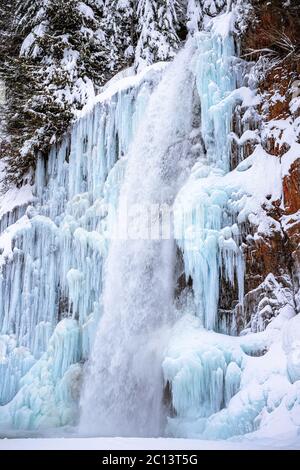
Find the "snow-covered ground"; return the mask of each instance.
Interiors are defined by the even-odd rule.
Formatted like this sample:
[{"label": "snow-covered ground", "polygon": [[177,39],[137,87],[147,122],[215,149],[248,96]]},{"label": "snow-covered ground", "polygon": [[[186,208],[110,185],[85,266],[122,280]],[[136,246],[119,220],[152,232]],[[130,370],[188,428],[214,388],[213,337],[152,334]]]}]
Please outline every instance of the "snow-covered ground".
[{"label": "snow-covered ground", "polygon": [[240,440],[232,441],[212,441],[200,440],[159,438],[155,439],[121,438],[52,438],[38,439],[34,438],[22,439],[4,439],[0,440],[0,450],[180,450],[265,450],[272,449],[276,450],[300,449],[300,435],[297,440],[291,439],[287,436],[277,440],[266,439],[254,440],[244,438]]}]

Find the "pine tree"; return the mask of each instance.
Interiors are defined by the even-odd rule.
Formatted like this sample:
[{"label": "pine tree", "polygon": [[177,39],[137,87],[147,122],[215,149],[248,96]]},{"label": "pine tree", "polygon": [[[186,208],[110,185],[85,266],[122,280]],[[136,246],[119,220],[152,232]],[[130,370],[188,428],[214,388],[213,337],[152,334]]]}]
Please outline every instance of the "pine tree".
[{"label": "pine tree", "polygon": [[[39,22],[24,42],[20,52],[25,56],[39,57],[44,68],[44,73],[48,75],[48,80],[51,84],[57,73],[61,76],[55,85],[59,86],[65,83],[70,86],[80,77],[88,77],[99,83],[103,82],[105,73],[99,75],[99,62],[105,58],[105,49],[102,45],[104,37],[100,27],[102,2],[94,0],[88,0],[84,3],[77,0],[46,0],[44,9],[38,13]],[[32,42],[31,36],[35,36]]]},{"label": "pine tree", "polygon": [[192,35],[200,30],[203,19],[206,14],[209,17],[214,17],[223,10],[229,5],[229,0],[187,0],[187,15],[186,13],[187,21],[187,28],[190,34]]},{"label": "pine tree", "polygon": [[135,4],[134,0],[105,0],[103,12],[102,26],[105,36],[106,46],[108,53],[106,58],[108,69],[115,73],[132,62],[134,55],[134,48],[136,41],[135,18]]},{"label": "pine tree", "polygon": [[100,27],[102,16],[103,1],[99,0],[88,0],[84,3],[77,0],[16,0],[13,5],[9,28],[11,32],[6,43],[2,69],[8,92],[6,134],[10,136],[10,172],[19,180],[34,163],[37,151],[47,152],[51,144],[59,139],[68,127],[74,115],[86,102],[93,85],[101,85],[105,82],[108,71],[105,66],[105,58],[107,54],[104,43],[104,35]]},{"label": "pine tree", "polygon": [[6,133],[5,154],[10,157],[10,172],[20,179],[34,163],[37,152],[41,151],[46,155],[51,144],[59,140],[70,124],[77,111],[85,104],[93,88],[98,89],[118,71],[134,63],[137,70],[154,62],[173,58],[181,41],[186,38],[187,28],[192,35],[197,31],[204,15],[213,15],[225,6],[227,0],[22,0],[0,1],[1,12],[0,25],[1,42],[0,47],[0,78],[4,78],[7,90],[7,101],[5,109],[5,123]]},{"label": "pine tree", "polygon": [[30,2],[26,0],[23,4],[18,0],[12,0],[9,2],[1,1],[0,52],[0,75],[5,84],[6,92],[6,99],[2,111],[3,118],[2,128],[3,134],[1,138],[0,153],[0,158],[4,157],[9,159],[9,177],[18,177],[26,172],[28,168],[32,163],[32,158],[28,157],[25,162],[22,155],[19,151],[26,140],[32,135],[31,118],[27,112],[26,104],[30,98],[34,95],[35,89],[35,85],[32,80],[32,76],[35,69],[35,62],[27,58],[20,58],[20,50],[23,39],[23,30],[21,23],[22,16],[30,6]]},{"label": "pine tree", "polygon": [[178,4],[177,0],[138,0],[137,8],[138,24],[137,28],[139,35],[135,56],[135,61],[137,68],[162,60],[167,60],[173,57],[179,45],[179,39],[176,30],[178,25],[177,20],[177,14]]},{"label": "pine tree", "polygon": [[187,9],[187,28],[190,34],[192,35],[197,32],[198,32],[203,18],[203,11],[201,3],[201,0],[188,0]]},{"label": "pine tree", "polygon": [[221,12],[221,11],[227,7],[227,4],[228,0],[200,0],[201,7],[202,9],[203,15],[214,16]]}]

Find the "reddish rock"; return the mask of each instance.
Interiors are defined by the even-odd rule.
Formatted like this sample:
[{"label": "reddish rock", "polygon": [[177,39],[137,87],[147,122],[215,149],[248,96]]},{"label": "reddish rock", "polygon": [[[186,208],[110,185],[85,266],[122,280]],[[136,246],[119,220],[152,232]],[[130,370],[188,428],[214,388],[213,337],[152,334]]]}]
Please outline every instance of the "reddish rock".
[{"label": "reddish rock", "polygon": [[[300,309],[300,222],[296,213],[300,210],[300,154],[297,159],[291,166],[289,174],[283,178],[283,199],[263,207],[266,217],[274,218],[274,231],[272,235],[255,234],[255,227],[248,227],[244,232],[244,251],[246,268],[245,281],[245,305],[243,322],[245,327],[251,316],[257,314],[259,302],[265,293],[264,282],[272,272],[278,285],[282,285],[284,290],[289,290],[296,306],[298,297]],[[263,49],[272,49],[275,56],[281,57],[279,66],[271,68],[259,85],[259,91],[263,99],[257,111],[264,123],[298,116],[291,116],[290,105],[291,97],[291,84],[295,79],[299,79],[300,69],[300,61],[295,59],[292,54],[286,59],[283,52],[280,48],[280,37],[286,35],[292,42],[299,41],[299,15],[292,14],[292,10],[283,12],[283,2],[279,0],[253,0],[253,17],[250,22],[249,28],[242,41],[242,53],[247,54],[253,50],[250,60],[258,60]],[[262,144],[265,150],[276,158],[280,158],[290,149],[286,143],[280,147],[273,137],[264,137]],[[236,115],[233,122],[233,130],[239,128]],[[233,147],[233,159],[236,160],[237,150]],[[273,302],[273,312],[278,312],[275,307]],[[246,156],[250,149],[245,149]]]},{"label": "reddish rock", "polygon": [[300,210],[300,156],[291,166],[289,175],[285,176],[283,180],[283,187],[284,205],[286,214],[293,214]]}]

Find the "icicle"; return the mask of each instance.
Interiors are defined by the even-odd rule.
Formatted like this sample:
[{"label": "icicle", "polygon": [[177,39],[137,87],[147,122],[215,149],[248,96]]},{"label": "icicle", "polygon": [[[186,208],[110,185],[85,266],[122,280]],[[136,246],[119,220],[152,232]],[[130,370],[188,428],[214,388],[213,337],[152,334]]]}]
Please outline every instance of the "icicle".
[{"label": "icicle", "polygon": [[236,79],[232,67],[232,63],[235,53],[233,36],[229,35],[224,38],[218,34],[201,32],[197,37],[199,52],[199,56],[196,62],[195,71],[197,79],[197,86],[201,104],[201,130],[207,153],[207,159],[209,164],[213,164],[226,171],[229,171],[230,163],[230,154],[229,135],[231,128],[231,121],[232,117],[233,103],[231,99],[226,99],[236,87]]},{"label": "icicle", "polygon": [[[58,425],[72,421],[73,411],[62,416],[60,401],[68,407],[66,403],[68,393],[65,388],[68,381],[64,374],[78,374],[75,363],[88,356],[92,345],[97,323],[101,315],[102,273],[103,263],[107,253],[110,224],[109,208],[116,208],[127,160],[126,156],[133,136],[142,118],[150,95],[160,78],[160,70],[144,73],[144,79],[133,81],[132,86],[128,78],[113,94],[106,93],[92,109],[75,123],[70,133],[59,147],[52,147],[46,162],[40,155],[37,162],[35,182],[35,194],[38,202],[26,210],[22,207],[1,222],[4,229],[11,224],[7,237],[13,247],[4,260],[0,281],[0,335],[0,344],[4,354],[0,358],[0,398],[0,404],[10,403],[11,418],[15,426],[23,428]],[[39,397],[39,387],[48,387],[46,394],[50,402],[46,413],[42,410],[44,397]],[[52,365],[43,378],[46,356]],[[0,424],[7,411],[0,409]],[[24,215],[22,219],[14,227],[15,220]],[[68,372],[73,363],[75,370]]]},{"label": "icicle", "polygon": [[199,319],[189,315],[184,315],[173,329],[169,345],[163,365],[165,382],[170,384],[172,395],[172,406],[174,410],[174,418],[169,420],[168,430],[171,434],[176,436],[178,431],[181,427],[181,423],[188,422],[192,427],[192,420],[197,421],[197,431],[201,430],[201,421],[218,412],[224,408],[235,394],[240,390],[241,370],[243,366],[242,355],[238,342],[234,342],[231,338],[199,328]]},{"label": "icicle", "polygon": [[198,54],[194,66],[201,106],[201,133],[204,143],[205,150],[193,168],[191,176],[176,198],[174,209],[175,225],[175,236],[184,256],[186,276],[193,278],[193,287],[198,314],[206,329],[215,329],[217,325],[217,315],[220,279],[224,277],[233,287],[237,280],[239,295],[239,302],[243,301],[244,270],[243,257],[239,245],[239,235],[237,226],[234,222],[237,213],[232,202],[237,189],[231,185],[225,188],[221,177],[230,170],[230,143],[228,138],[230,133],[233,107],[235,102],[231,95],[236,86],[236,78],[232,64],[234,53],[234,38],[229,34],[224,36],[212,31],[197,34]]}]

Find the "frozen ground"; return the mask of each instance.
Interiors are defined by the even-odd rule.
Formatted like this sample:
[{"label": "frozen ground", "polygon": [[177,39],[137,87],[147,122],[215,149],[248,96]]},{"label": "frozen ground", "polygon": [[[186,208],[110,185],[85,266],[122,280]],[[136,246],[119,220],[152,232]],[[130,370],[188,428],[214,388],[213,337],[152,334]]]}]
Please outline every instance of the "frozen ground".
[{"label": "frozen ground", "polygon": [[216,441],[185,439],[169,439],[165,438],[151,439],[127,438],[40,438],[0,439],[0,450],[92,450],[192,450],[289,450],[296,449],[300,450],[300,436],[296,439],[289,436],[284,436],[277,439],[257,439],[243,438],[239,440]]}]

